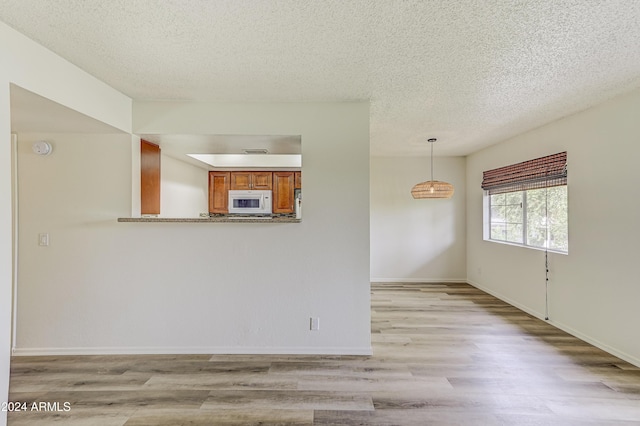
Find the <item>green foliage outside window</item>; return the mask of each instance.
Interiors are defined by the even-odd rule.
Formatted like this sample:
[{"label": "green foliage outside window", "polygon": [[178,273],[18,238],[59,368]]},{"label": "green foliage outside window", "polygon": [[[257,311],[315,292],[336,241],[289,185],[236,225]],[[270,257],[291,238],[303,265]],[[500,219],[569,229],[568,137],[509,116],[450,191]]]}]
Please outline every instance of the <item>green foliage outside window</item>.
[{"label": "green foliage outside window", "polygon": [[568,252],[568,242],[567,185],[554,187],[490,195],[490,239],[563,252]]}]

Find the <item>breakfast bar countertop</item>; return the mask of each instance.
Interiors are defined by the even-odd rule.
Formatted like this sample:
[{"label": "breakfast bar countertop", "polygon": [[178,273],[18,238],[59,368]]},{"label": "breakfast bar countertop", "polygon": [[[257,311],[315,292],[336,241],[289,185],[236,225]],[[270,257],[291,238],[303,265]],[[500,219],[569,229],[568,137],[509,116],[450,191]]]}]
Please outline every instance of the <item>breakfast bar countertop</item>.
[{"label": "breakfast bar countertop", "polygon": [[232,216],[227,216],[198,217],[188,218],[176,218],[154,217],[124,217],[116,219],[118,222],[133,223],[300,223],[302,219],[296,219],[295,217],[287,216],[260,217],[240,216]]}]

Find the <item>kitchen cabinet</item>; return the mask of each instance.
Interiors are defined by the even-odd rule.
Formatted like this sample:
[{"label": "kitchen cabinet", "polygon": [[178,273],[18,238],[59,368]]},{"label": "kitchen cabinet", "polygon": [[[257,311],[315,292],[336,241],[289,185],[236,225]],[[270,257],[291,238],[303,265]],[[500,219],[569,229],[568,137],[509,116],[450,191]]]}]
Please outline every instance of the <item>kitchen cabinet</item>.
[{"label": "kitchen cabinet", "polygon": [[297,189],[301,189],[301,172],[299,171],[295,172],[294,173],[294,188]]},{"label": "kitchen cabinet", "polygon": [[273,191],[272,206],[274,214],[287,213],[294,213],[294,172],[273,172]]},{"label": "kitchen cabinet", "polygon": [[240,172],[230,172],[230,176],[231,180],[230,185],[230,189],[235,190],[272,190],[272,171],[254,172],[246,172],[242,171]]},{"label": "kitchen cabinet", "polygon": [[141,214],[146,215],[155,215],[160,214],[160,179],[161,157],[161,148],[157,145],[141,139],[140,147],[141,159],[140,167],[141,185]]},{"label": "kitchen cabinet", "polygon": [[225,172],[209,171],[209,212],[212,213],[224,214],[228,213],[228,192],[230,188],[230,184],[231,180],[230,176],[231,172]]},{"label": "kitchen cabinet", "polygon": [[301,173],[290,171],[265,171],[259,172],[233,171],[227,172],[209,171],[209,213],[228,214],[228,190],[272,190],[272,214],[290,214],[295,212],[294,201],[294,189],[301,189]]}]

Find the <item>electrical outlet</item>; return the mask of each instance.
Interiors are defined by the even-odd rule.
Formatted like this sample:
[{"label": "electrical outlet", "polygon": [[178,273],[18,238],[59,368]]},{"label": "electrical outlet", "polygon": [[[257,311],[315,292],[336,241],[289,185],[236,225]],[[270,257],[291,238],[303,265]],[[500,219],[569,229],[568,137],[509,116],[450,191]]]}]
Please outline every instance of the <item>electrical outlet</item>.
[{"label": "electrical outlet", "polygon": [[313,331],[318,331],[320,327],[320,321],[319,317],[311,317],[310,320],[310,330]]}]

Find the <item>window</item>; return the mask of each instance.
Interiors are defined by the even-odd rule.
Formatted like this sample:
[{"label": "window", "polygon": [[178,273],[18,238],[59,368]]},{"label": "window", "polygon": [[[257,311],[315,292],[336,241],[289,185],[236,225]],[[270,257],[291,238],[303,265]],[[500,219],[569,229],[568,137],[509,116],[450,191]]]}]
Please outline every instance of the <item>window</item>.
[{"label": "window", "polygon": [[519,244],[526,246],[564,252],[568,250],[567,185],[555,187],[489,195],[489,239],[497,241]]},{"label": "window", "polygon": [[547,249],[564,253],[568,252],[568,205],[566,152],[556,154],[484,172],[482,188],[486,191],[487,207],[485,214],[487,229],[485,236],[487,240],[503,242],[536,248]]}]

